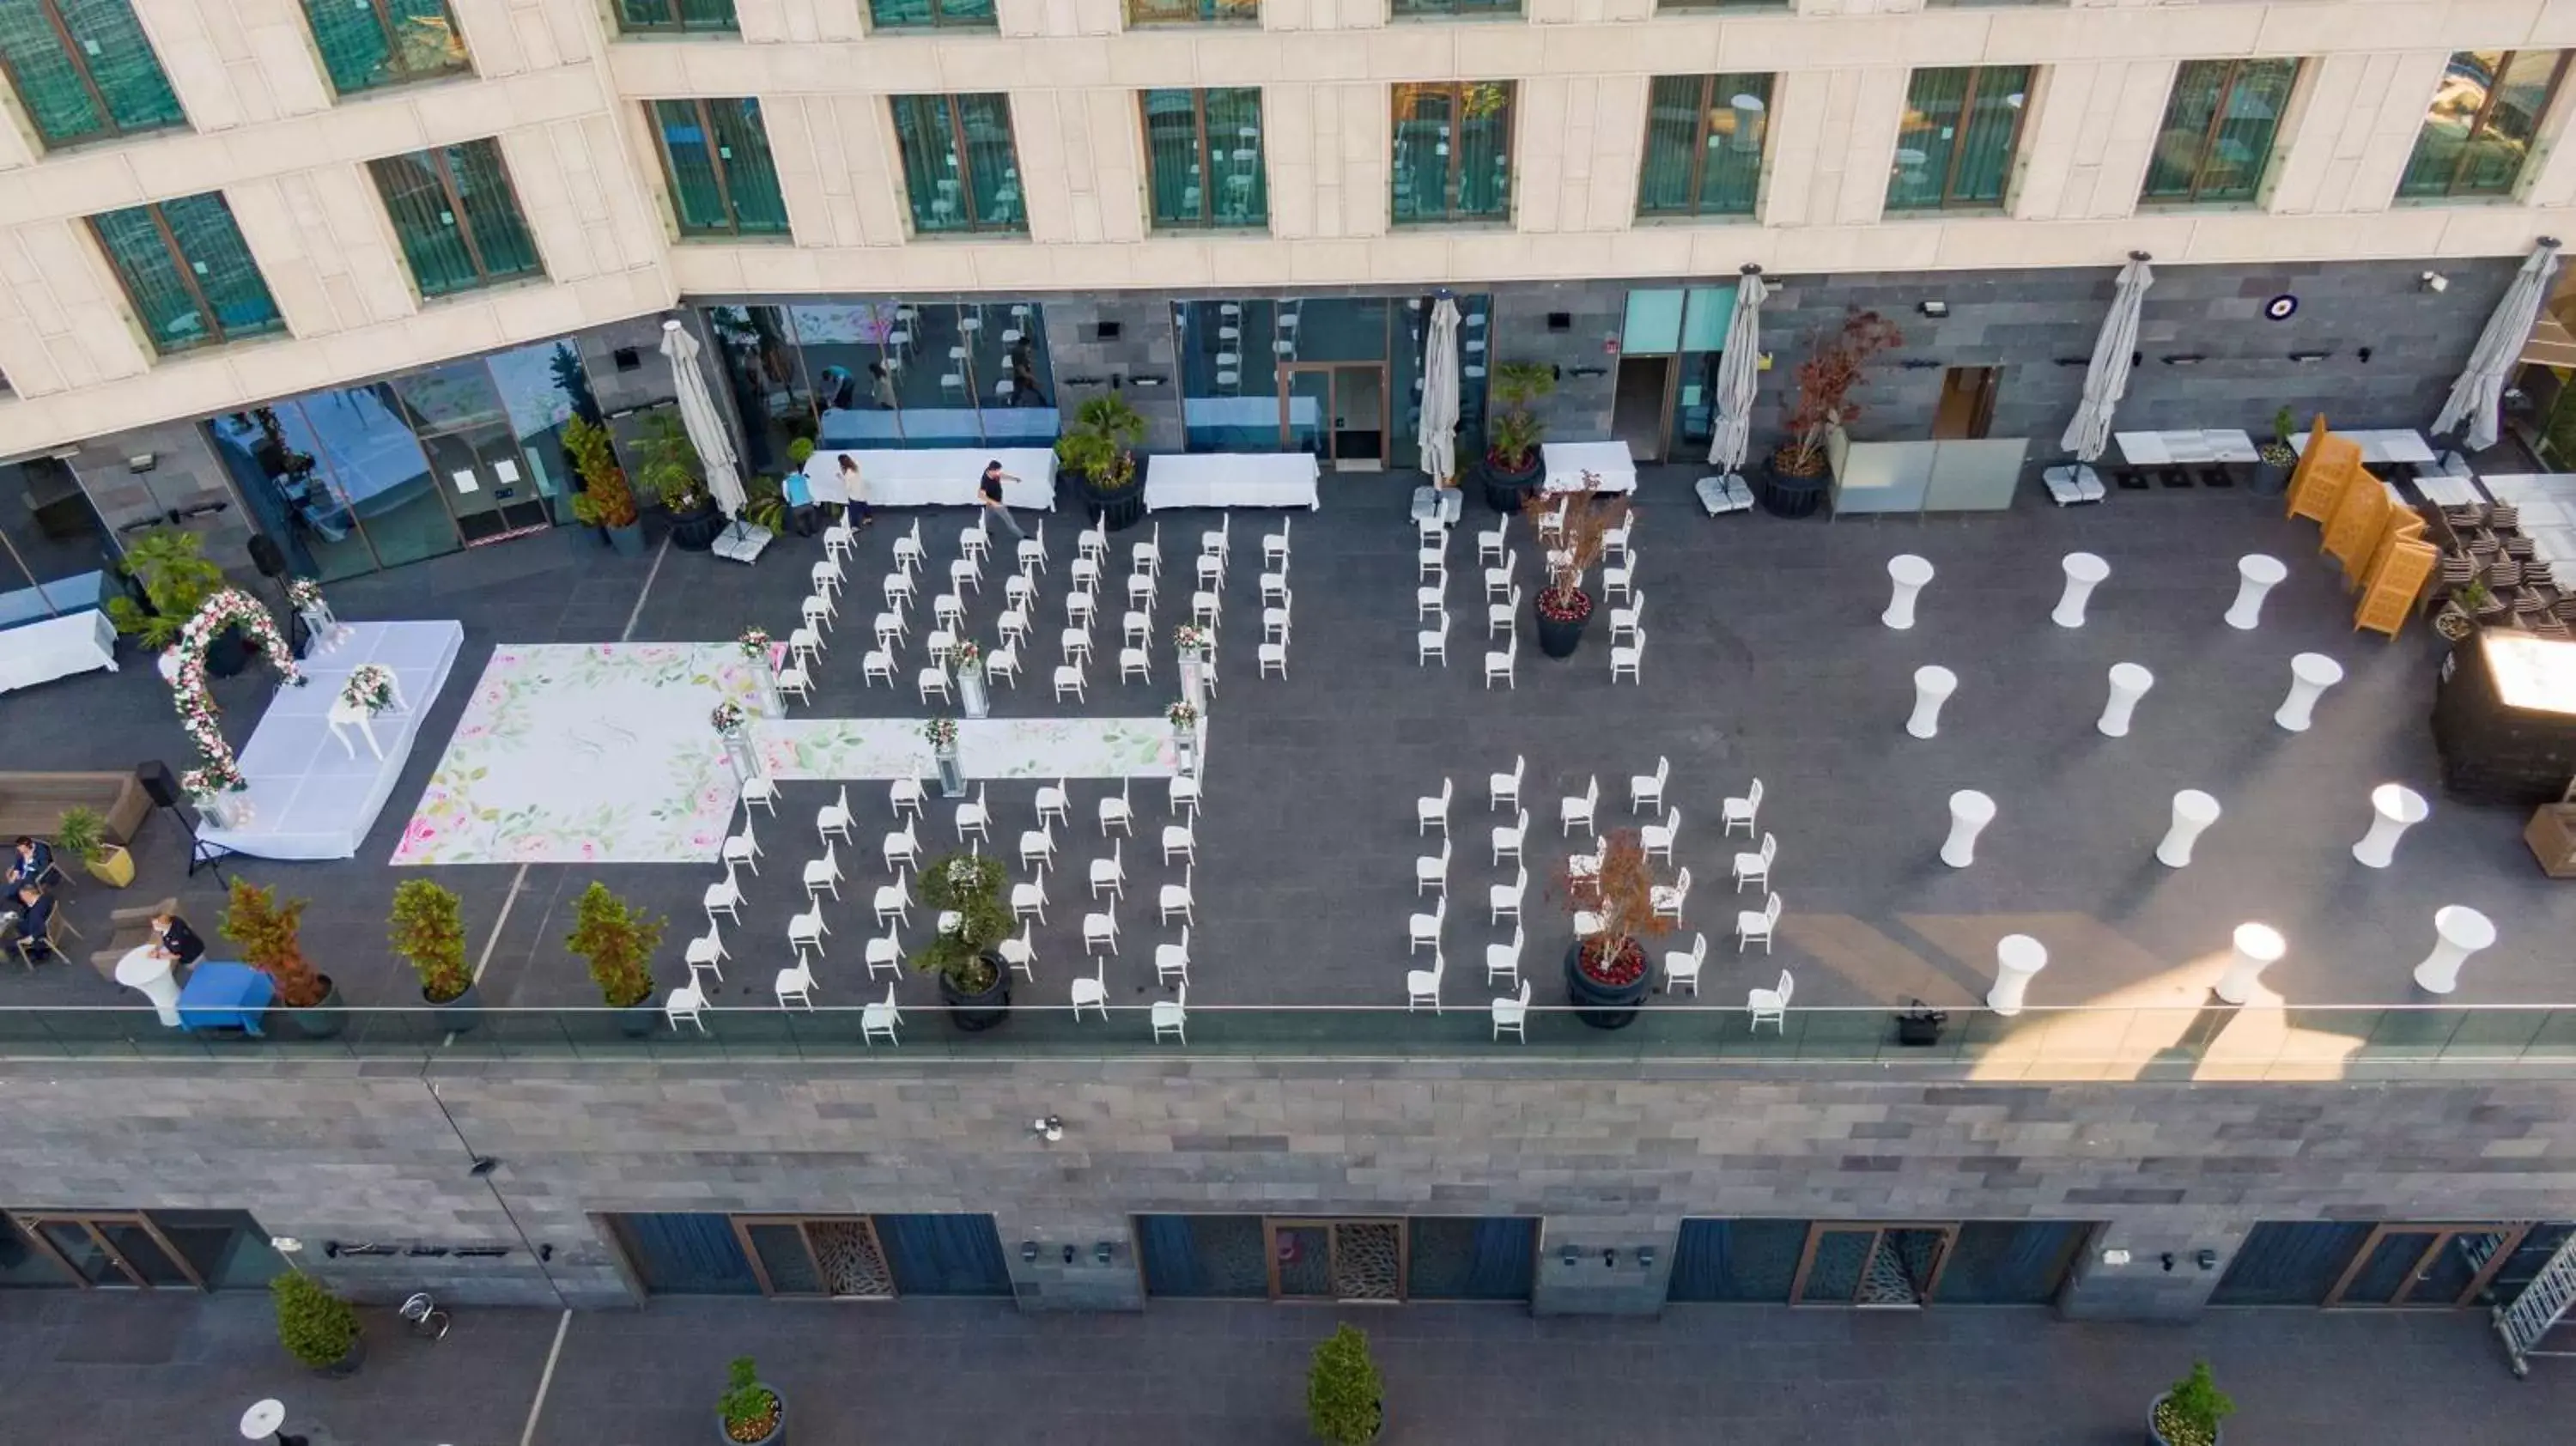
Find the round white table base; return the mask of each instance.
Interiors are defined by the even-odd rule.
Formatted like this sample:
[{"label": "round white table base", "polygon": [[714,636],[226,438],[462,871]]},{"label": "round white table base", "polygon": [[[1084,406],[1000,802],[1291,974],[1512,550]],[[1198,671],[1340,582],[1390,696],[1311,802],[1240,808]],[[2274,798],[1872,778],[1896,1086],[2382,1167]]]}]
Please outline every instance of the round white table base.
[{"label": "round white table base", "polygon": [[178,1007],[182,989],[175,978],[171,961],[153,954],[151,945],[145,944],[128,951],[115,965],[113,975],[116,982],[139,991],[155,1006],[161,1025],[176,1028],[181,1022]]},{"label": "round white table base", "polygon": [[1888,569],[1892,585],[1891,601],[1881,618],[1883,625],[1894,630],[1908,630],[1914,626],[1916,600],[1922,588],[1932,580],[1935,571],[1927,559],[1911,554],[1901,554],[1889,560]]},{"label": "round white table base", "polygon": [[244,1412],[240,1422],[240,1433],[245,1439],[256,1441],[272,1437],[282,1425],[286,1411],[279,1400],[264,1399],[255,1403]]},{"label": "round white table base", "polygon": [[2320,696],[2343,678],[2343,670],[2333,658],[2319,653],[2302,652],[2292,659],[2293,683],[2283,703],[2274,715],[2274,722],[2285,731],[2304,732],[2310,727],[2313,709]]},{"label": "round white table base", "polygon": [[2232,629],[2253,630],[2259,625],[2259,615],[2267,594],[2286,577],[2286,568],[2278,559],[2262,554],[2248,554],[2239,559],[2240,584],[2236,597],[2224,616],[2225,621]]},{"label": "round white table base", "polygon": [[2241,1005],[2247,1003],[2262,972],[2286,953],[2286,940],[2277,931],[2258,923],[2249,923],[2238,926],[2233,935],[2233,953],[2226,971],[2213,989],[2220,999],[2230,1004]]},{"label": "round white table base", "polygon": [[2125,737],[2129,731],[2132,715],[2138,702],[2153,687],[2154,677],[2150,671],[2139,665],[2125,662],[2113,665],[2109,672],[2109,692],[2105,708],[2097,721],[2097,731],[2108,737]]},{"label": "round white table base", "polygon": [[2056,625],[2067,628],[2080,628],[2085,624],[2088,600],[2095,587],[2109,576],[2108,564],[2096,555],[2086,552],[2074,552],[2066,555],[2062,563],[2066,581],[2060,599],[2051,616]]},{"label": "round white table base", "polygon": [[2469,956],[2492,945],[2498,935],[2492,922],[2480,912],[2467,906],[2451,905],[2435,911],[2436,946],[2412,973],[2415,984],[2430,994],[2447,995],[2456,988],[2460,968]]},{"label": "round white table base", "polygon": [[1951,828],[1940,853],[1941,861],[1954,868],[1965,868],[1973,865],[1976,840],[1995,815],[1996,805],[1988,795],[1974,790],[1961,790],[1950,795]]},{"label": "round white table base", "polygon": [[2176,869],[2189,866],[2197,838],[2221,816],[2220,805],[2214,797],[2200,790],[2181,790],[2173,797],[2170,829],[2156,849],[2155,855],[2159,862]]},{"label": "round white table base", "polygon": [[1937,736],[1939,717],[1943,705],[1956,689],[1958,679],[1949,669],[1935,665],[1917,668],[1914,676],[1916,695],[1914,708],[1905,729],[1914,738],[1929,739]]},{"label": "round white table base", "polygon": [[2394,783],[2381,785],[2372,791],[2373,822],[2368,832],[2351,850],[2355,859],[2366,866],[2377,869],[2390,868],[2398,841],[2406,831],[2429,816],[2429,804],[2421,795],[2406,787]]},{"label": "round white table base", "polygon": [[2012,1016],[2021,1012],[2029,980],[2047,966],[2048,958],[2045,946],[2033,936],[2011,933],[2000,940],[1997,947],[1998,978],[1987,995],[1987,1004],[1997,1015]]}]

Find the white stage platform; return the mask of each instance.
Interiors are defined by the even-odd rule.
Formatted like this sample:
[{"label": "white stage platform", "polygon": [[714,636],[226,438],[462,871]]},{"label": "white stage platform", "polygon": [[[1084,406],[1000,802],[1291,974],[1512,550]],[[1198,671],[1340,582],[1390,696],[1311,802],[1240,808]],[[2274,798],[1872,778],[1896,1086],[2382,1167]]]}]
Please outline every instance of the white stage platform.
[{"label": "white stage platform", "polygon": [[[462,646],[463,628],[455,620],[348,624],[338,644],[299,663],[309,682],[301,688],[278,686],[239,759],[251,815],[240,828],[199,827],[199,840],[228,852],[286,861],[353,857],[396,786],[429,709],[434,705]],[[409,711],[377,715],[372,724],[381,760],[351,731],[355,757],[333,735],[325,718],[354,667],[371,662],[391,668]]]}]

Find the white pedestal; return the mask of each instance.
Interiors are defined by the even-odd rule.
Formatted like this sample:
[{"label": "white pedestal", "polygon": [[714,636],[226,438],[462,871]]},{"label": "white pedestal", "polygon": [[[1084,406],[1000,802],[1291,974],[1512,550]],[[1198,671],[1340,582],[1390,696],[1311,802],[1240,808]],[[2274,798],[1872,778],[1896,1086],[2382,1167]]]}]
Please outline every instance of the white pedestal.
[{"label": "white pedestal", "polygon": [[986,676],[983,668],[979,665],[959,669],[956,675],[961,710],[964,717],[970,719],[983,719],[989,716],[990,702]]},{"label": "white pedestal", "polygon": [[133,948],[120,958],[113,971],[117,983],[139,990],[155,1006],[160,1022],[166,1027],[177,1028],[181,1022],[178,1010],[182,990],[173,975],[172,961],[153,954],[149,944]]},{"label": "white pedestal", "polygon": [[1179,652],[1179,671],[1184,701],[1200,716],[1205,716],[1206,710],[1203,652],[1198,649],[1184,648]]},{"label": "white pedestal", "polygon": [[2269,591],[2286,577],[2286,568],[2279,560],[2264,554],[2248,554],[2239,559],[2240,585],[2234,601],[2223,617],[2230,627],[2240,630],[2253,630],[2258,626],[2261,607]]},{"label": "white pedestal", "polygon": [[2343,670],[2333,658],[2320,653],[2304,652],[2295,655],[2292,661],[2293,682],[2284,702],[2273,716],[2276,724],[2287,731],[2304,732],[2310,727],[2313,707],[2323,692],[2343,679]]},{"label": "white pedestal", "polygon": [[2094,588],[2110,574],[2107,563],[2097,555],[2084,552],[2066,554],[2062,562],[2066,582],[2059,601],[2051,615],[2057,625],[2067,628],[2080,628],[2085,624],[2087,604]]},{"label": "white pedestal", "polygon": [[1973,864],[1975,845],[1979,836],[1995,815],[1996,805],[1989,796],[1974,790],[1961,790],[1950,795],[1951,828],[1940,853],[1941,861],[1954,868],[1966,868]]},{"label": "white pedestal", "polygon": [[1949,669],[1935,665],[1917,668],[1914,677],[1916,696],[1913,711],[1906,725],[1906,732],[1919,739],[1931,739],[1937,735],[1938,719],[1942,706],[1957,686],[1957,679]]},{"label": "white pedestal", "polygon": [[2226,971],[2213,988],[2220,1000],[2240,1006],[2248,1001],[2262,972],[2286,953],[2286,940],[2275,930],[2257,922],[2238,926],[2233,935],[2233,953]]},{"label": "white pedestal", "polygon": [[2406,831],[2429,816],[2429,804],[2421,795],[2401,785],[2384,783],[2371,792],[2374,821],[2363,839],[2353,846],[2352,853],[2356,860],[2371,868],[2388,868],[2393,861],[2393,853],[2398,841]]},{"label": "white pedestal", "polygon": [[2158,861],[2172,868],[2182,868],[2189,865],[2197,838],[2220,817],[2220,805],[2213,796],[2198,790],[2182,790],[2173,797],[2171,826],[2155,851]]},{"label": "white pedestal", "polygon": [[2437,945],[2412,973],[2416,984],[2429,993],[2447,995],[2456,988],[2458,972],[2467,957],[2494,944],[2498,935],[2492,922],[2479,911],[2465,906],[2453,905],[2438,909],[2435,915]]},{"label": "white pedestal", "polygon": [[2105,708],[2097,721],[2097,730],[2107,737],[2125,737],[2129,731],[2132,714],[2137,703],[2154,686],[2153,674],[2143,666],[2125,662],[2113,665],[2109,671],[2109,693]]},{"label": "white pedestal", "polygon": [[384,757],[381,745],[372,728],[373,714],[363,707],[335,701],[326,714],[326,723],[331,736],[340,743],[351,759],[355,759],[355,749],[344,729],[354,727],[365,740],[373,756],[380,760]]},{"label": "white pedestal", "polygon": [[1892,600],[1882,615],[1882,623],[1892,630],[1908,630],[1914,626],[1916,599],[1921,590],[1934,577],[1934,568],[1925,558],[1904,553],[1891,559],[1887,567],[1892,583]]},{"label": "white pedestal", "polygon": [[2022,934],[2010,934],[2001,939],[1997,947],[1998,976],[1987,997],[1987,1006],[1999,1015],[2012,1016],[2021,1012],[2028,983],[2048,962],[2047,950],[2036,938]]}]

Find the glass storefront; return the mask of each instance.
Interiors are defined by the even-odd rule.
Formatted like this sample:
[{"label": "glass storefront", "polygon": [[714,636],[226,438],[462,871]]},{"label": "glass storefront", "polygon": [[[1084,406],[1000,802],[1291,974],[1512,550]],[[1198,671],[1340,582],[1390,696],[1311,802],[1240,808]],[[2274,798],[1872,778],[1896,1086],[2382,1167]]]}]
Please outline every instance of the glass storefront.
[{"label": "glass storefront", "polygon": [[1674,1302],[1733,1302],[1880,1308],[1918,1308],[1925,1305],[2034,1305],[2052,1302],[2094,1226],[2080,1221],[1988,1222],[1820,1222],[1768,1219],[1688,1219],[1680,1229],[1667,1297]]},{"label": "glass storefront", "polygon": [[43,457],[0,467],[0,628],[101,607],[116,591],[117,550],[70,466],[57,458]]},{"label": "glass storefront", "polygon": [[[1291,299],[1239,298],[1175,302],[1186,448],[1194,452],[1304,450],[1344,470],[1417,467],[1423,350],[1433,299],[1419,296]],[[1460,456],[1481,453],[1492,298],[1472,293],[1454,298],[1461,313]]]},{"label": "glass storefront", "polygon": [[1053,442],[1059,422],[1043,307],[1025,302],[955,303],[892,299],[785,306],[716,306],[703,309],[726,365],[729,384],[752,439],[747,464],[753,472],[784,470],[786,443],[802,435],[824,448],[955,447],[994,443],[1025,447]]},{"label": "glass storefront", "polygon": [[649,1295],[766,1295],[774,1298],[889,1299],[905,1296],[1004,1296],[1013,1290],[994,1219],[989,1214],[727,1215],[707,1213],[633,1213],[606,1217],[630,1266]]},{"label": "glass storefront", "polygon": [[259,1289],[286,1268],[284,1259],[269,1245],[269,1236],[247,1212],[212,1210],[158,1211],[16,1211],[0,1213],[0,1288]]},{"label": "glass storefront", "polygon": [[1432,1300],[1527,1301],[1533,1291],[1539,1222],[1531,1217],[1271,1217],[1252,1215],[1141,1215],[1135,1219],[1139,1260],[1149,1296],[1329,1302]]}]

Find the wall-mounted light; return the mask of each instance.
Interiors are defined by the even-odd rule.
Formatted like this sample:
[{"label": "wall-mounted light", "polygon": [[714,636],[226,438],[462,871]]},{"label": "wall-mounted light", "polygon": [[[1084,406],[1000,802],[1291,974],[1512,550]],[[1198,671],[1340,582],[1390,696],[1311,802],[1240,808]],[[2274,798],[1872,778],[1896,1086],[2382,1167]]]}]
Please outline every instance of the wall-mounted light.
[{"label": "wall-mounted light", "polygon": [[1114,1258],[1114,1243],[1106,1240],[1095,1243],[1094,1258],[1099,1265],[1105,1266],[1111,1264]]},{"label": "wall-mounted light", "polygon": [[2327,350],[2307,350],[2288,352],[2288,359],[2295,363],[2311,363],[2329,358],[2333,353]]},{"label": "wall-mounted light", "polygon": [[2126,1266],[2131,1262],[2132,1254],[2127,1249],[2113,1248],[2102,1251],[2101,1262],[2106,1266],[2115,1267]]},{"label": "wall-mounted light", "polygon": [[1638,1265],[1641,1270],[1652,1271],[1656,1254],[1651,1246],[1638,1247],[1634,1254]]},{"label": "wall-mounted light", "polygon": [[1949,309],[1945,301],[1937,300],[1923,300],[1918,303],[1918,310],[1924,317],[1936,319],[1945,318],[1949,313]]},{"label": "wall-mounted light", "polygon": [[2194,1253],[2194,1262],[2201,1271],[2206,1272],[2214,1270],[2218,1262],[2218,1254],[2213,1248],[2203,1248]]},{"label": "wall-mounted light", "polygon": [[1050,1143],[1058,1141],[1063,1137],[1064,1129],[1060,1116],[1051,1113],[1034,1119],[1031,1123],[1032,1133]]},{"label": "wall-mounted light", "polygon": [[2446,276],[2438,272],[2427,270],[2420,275],[2420,286],[2425,292],[2440,293],[2446,291],[2449,283]]},{"label": "wall-mounted light", "polygon": [[1581,366],[1570,369],[1570,376],[1579,379],[1597,378],[1607,374],[1607,369],[1599,366]]},{"label": "wall-mounted light", "polygon": [[2191,353],[2193,354],[2171,354],[2162,356],[2160,360],[2165,364],[2171,366],[2181,366],[2198,364],[2206,359],[2204,354]]},{"label": "wall-mounted light", "polygon": [[2162,1270],[2167,1273],[2171,1273],[2175,1269],[2176,1257],[2173,1252],[2162,1252],[2159,1257]]},{"label": "wall-mounted light", "polygon": [[1020,1251],[1021,1257],[1024,1263],[1033,1265],[1039,1257],[1040,1245],[1032,1239],[1022,1243]]},{"label": "wall-mounted light", "polygon": [[1568,1244],[1561,1249],[1561,1262],[1563,1266],[1570,1269],[1576,1266],[1578,1262],[1578,1251],[1575,1246]]},{"label": "wall-mounted light", "polygon": [[1077,1249],[1073,1244],[1067,1243],[1062,1248],[1061,1255],[1063,1264],[1067,1266],[1073,1265],[1077,1257]]},{"label": "wall-mounted light", "polygon": [[2360,362],[2366,364],[2372,359],[2374,348],[2367,346],[2357,348],[2356,356]]},{"label": "wall-mounted light", "polygon": [[1616,1248],[1604,1248],[1602,1252],[1602,1263],[1606,1269],[1615,1267]]}]

